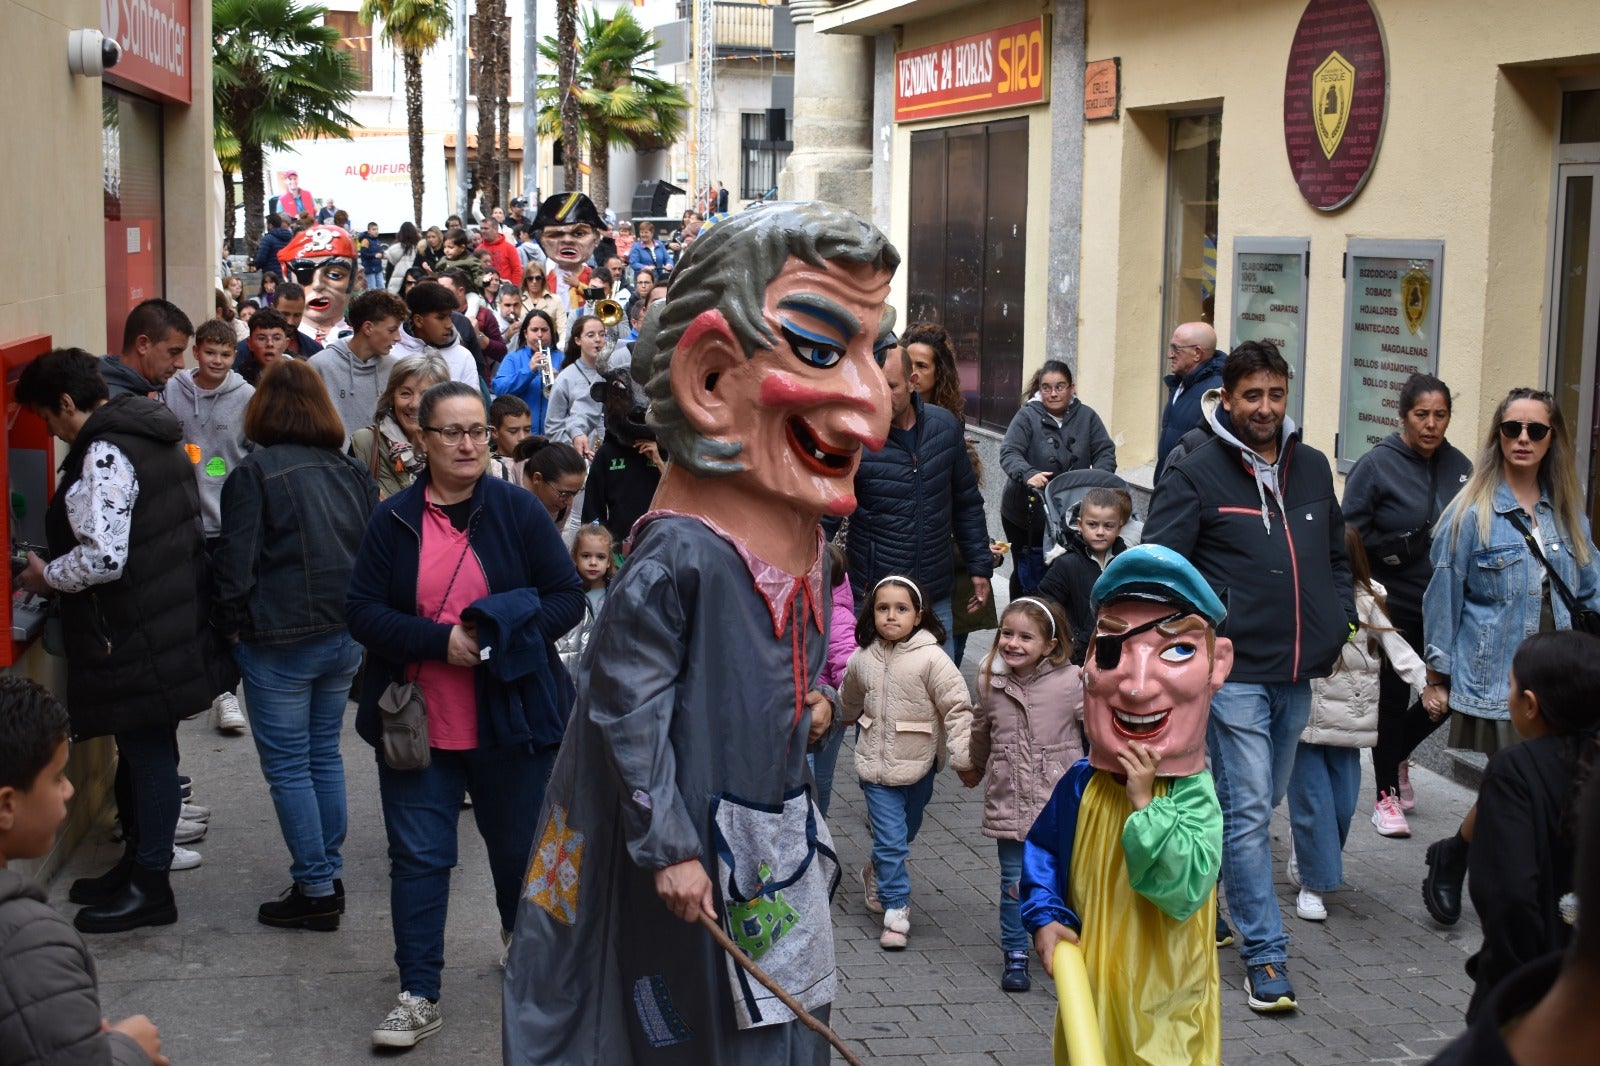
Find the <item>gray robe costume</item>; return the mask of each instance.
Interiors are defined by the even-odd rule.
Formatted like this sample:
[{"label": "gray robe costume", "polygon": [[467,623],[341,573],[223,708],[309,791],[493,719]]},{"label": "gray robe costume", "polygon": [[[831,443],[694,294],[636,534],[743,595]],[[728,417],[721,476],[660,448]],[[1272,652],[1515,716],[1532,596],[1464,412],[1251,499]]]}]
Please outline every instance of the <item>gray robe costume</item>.
[{"label": "gray robe costume", "polygon": [[611,588],[578,672],[576,705],[550,780],[511,945],[503,992],[503,1061],[510,1064],[826,1066],[830,1048],[755,983],[730,976],[731,964],[706,931],[671,914],[654,891],[653,871],[690,858],[710,859],[718,912],[726,929],[815,1014],[826,1020],[834,989],[834,955],[828,897],[839,878],[826,826],[814,810],[805,756],[811,717],[802,700],[817,678],[825,655],[828,605],[821,550],[811,574],[798,580],[752,555],[700,518],[657,512],[640,519],[627,565]]}]

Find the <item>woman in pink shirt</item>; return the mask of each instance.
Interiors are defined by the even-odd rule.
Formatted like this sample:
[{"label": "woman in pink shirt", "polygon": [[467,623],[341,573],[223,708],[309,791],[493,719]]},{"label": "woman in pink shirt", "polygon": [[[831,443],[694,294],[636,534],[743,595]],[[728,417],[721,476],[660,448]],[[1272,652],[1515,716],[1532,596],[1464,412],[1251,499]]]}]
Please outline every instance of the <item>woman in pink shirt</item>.
[{"label": "woman in pink shirt", "polygon": [[[402,993],[371,1037],[377,1047],[409,1047],[440,1029],[439,997],[450,874],[457,861],[457,820],[464,796],[472,796],[475,822],[486,845],[504,938],[509,938],[548,775],[571,708],[574,690],[555,650],[555,641],[583,617],[585,599],[581,582],[549,515],[528,490],[488,475],[488,416],[477,388],[454,381],[430,387],[419,402],[418,421],[427,463],[423,474],[375,510],[357,557],[347,600],[349,632],[369,650],[356,723],[358,734],[378,747],[379,783],[391,864],[391,914]],[[395,682],[416,682],[426,702],[428,766],[396,770],[383,756],[379,698]]]}]

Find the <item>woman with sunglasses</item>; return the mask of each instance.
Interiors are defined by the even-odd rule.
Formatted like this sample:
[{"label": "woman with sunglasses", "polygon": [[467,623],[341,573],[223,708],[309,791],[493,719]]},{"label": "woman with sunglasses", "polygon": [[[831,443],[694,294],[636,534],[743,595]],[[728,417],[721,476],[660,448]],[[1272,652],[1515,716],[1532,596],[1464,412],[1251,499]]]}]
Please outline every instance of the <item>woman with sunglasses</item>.
[{"label": "woman with sunglasses", "polygon": [[[1508,710],[1511,659],[1526,635],[1572,628],[1573,610],[1600,610],[1600,555],[1594,545],[1576,472],[1572,436],[1558,405],[1549,392],[1515,388],[1498,405],[1472,477],[1440,518],[1431,552],[1434,572],[1422,601],[1428,686],[1423,698],[1443,693],[1451,715],[1449,747],[1472,749],[1488,755],[1517,741]],[[1454,836],[1429,845],[1423,895],[1430,913],[1440,924],[1451,925],[1460,917],[1461,887],[1476,818],[1475,805]],[[1569,606],[1560,586],[1571,592],[1576,604]]]},{"label": "woman with sunglasses", "polygon": [[[1398,399],[1400,427],[1359,459],[1349,473],[1342,502],[1345,519],[1359,534],[1374,578],[1387,591],[1382,603],[1389,620],[1419,657],[1423,654],[1422,598],[1434,571],[1429,554],[1436,520],[1473,473],[1471,460],[1445,438],[1453,414],[1449,387],[1437,377],[1415,373],[1402,386]],[[1402,838],[1411,835],[1404,813],[1416,807],[1406,762],[1417,746],[1437,729],[1444,716],[1431,714],[1384,658],[1379,670],[1377,743],[1373,750],[1376,796],[1371,821],[1379,835]],[[1443,691],[1429,692],[1429,702],[1441,706]]]},{"label": "woman with sunglasses", "polygon": [[[446,380],[421,396],[417,418],[426,464],[408,487],[377,506],[357,552],[346,601],[349,631],[369,651],[355,722],[358,734],[377,749],[379,791],[388,843],[391,920],[401,990],[398,1001],[371,1034],[374,1047],[407,1048],[437,1031],[451,873],[457,862],[458,816],[467,795],[487,854],[504,943],[509,940],[547,781],[575,694],[554,643],[583,618],[586,599],[574,565],[555,529],[531,494],[487,473],[490,432],[486,407],[476,386]],[[425,700],[425,759],[401,760],[386,748],[380,701],[393,686],[415,684]]]}]

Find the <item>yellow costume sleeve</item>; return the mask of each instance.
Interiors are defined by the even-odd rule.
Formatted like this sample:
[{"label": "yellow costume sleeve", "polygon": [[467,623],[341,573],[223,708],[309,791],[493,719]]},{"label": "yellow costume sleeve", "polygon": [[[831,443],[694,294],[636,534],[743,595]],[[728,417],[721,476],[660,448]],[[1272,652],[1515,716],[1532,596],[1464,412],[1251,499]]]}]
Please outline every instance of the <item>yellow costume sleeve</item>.
[{"label": "yellow costume sleeve", "polygon": [[1133,812],[1124,823],[1122,842],[1132,889],[1177,921],[1187,920],[1206,900],[1216,886],[1222,843],[1222,815],[1210,773],[1203,771],[1192,776],[1172,779],[1166,795],[1154,798],[1143,810]]}]

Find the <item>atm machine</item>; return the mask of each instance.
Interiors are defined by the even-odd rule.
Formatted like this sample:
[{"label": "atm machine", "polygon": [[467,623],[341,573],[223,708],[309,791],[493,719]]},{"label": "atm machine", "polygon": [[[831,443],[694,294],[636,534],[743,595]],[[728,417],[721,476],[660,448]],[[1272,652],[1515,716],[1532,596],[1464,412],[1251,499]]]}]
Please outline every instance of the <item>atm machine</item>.
[{"label": "atm machine", "polygon": [[0,498],[8,504],[0,508],[0,530],[9,545],[12,566],[0,573],[0,601],[8,615],[9,639],[0,639],[0,668],[12,666],[38,638],[45,621],[45,601],[13,585],[29,550],[45,555],[45,513],[55,486],[55,462],[52,439],[41,417],[15,403],[15,385],[23,367],[53,348],[48,335],[38,335],[0,344],[0,369],[3,373],[3,396],[7,446],[0,450]]}]

